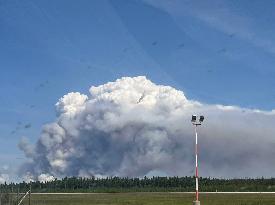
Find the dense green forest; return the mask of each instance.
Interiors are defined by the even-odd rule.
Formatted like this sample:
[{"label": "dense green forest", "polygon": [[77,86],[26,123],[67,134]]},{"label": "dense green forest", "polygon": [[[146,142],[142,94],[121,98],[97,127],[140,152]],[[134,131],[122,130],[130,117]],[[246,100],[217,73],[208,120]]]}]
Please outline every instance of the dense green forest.
[{"label": "dense green forest", "polygon": [[[146,177],[142,178],[122,178],[118,177],[98,178],[93,177],[89,178],[68,177],[61,179],[56,179],[53,181],[44,183],[39,181],[28,183],[24,182],[18,183],[0,184],[1,192],[18,192],[16,191],[25,192],[31,186],[32,192],[162,192],[185,191],[183,192],[194,191],[195,179],[194,177],[154,177],[150,178]],[[263,178],[253,179],[248,178],[244,179],[226,179],[204,178],[199,178],[200,186],[200,191],[207,191],[211,192],[220,191],[269,191],[275,191],[275,178],[271,178],[267,179]]]}]

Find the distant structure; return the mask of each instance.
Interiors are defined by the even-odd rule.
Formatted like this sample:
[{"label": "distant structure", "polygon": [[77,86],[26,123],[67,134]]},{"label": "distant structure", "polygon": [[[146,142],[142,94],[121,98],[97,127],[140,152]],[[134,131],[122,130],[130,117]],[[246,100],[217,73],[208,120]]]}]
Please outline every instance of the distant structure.
[{"label": "distant structure", "polygon": [[198,141],[197,126],[201,125],[204,120],[204,116],[200,116],[199,119],[196,115],[192,115],[192,117],[191,121],[195,128],[195,170],[196,186],[196,199],[197,200],[193,201],[193,205],[200,205],[199,196],[199,192],[198,175]]}]

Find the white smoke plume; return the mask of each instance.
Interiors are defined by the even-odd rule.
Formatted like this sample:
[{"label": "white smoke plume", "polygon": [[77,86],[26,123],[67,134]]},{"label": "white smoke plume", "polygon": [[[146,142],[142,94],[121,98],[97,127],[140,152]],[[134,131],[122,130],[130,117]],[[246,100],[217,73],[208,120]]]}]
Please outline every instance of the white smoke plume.
[{"label": "white smoke plume", "polygon": [[38,181],[45,183],[46,182],[54,181],[56,179],[54,177],[48,174],[42,174],[38,176]]},{"label": "white smoke plume", "polygon": [[6,181],[8,184],[9,180],[9,175],[7,174],[0,174],[0,184],[4,184]]},{"label": "white smoke plume", "polygon": [[36,177],[30,172],[28,171],[24,173],[23,172],[22,179],[22,180],[26,182],[27,183],[36,181]]},{"label": "white smoke plume", "polygon": [[18,145],[18,146],[24,153],[28,158],[31,158],[33,156],[34,152],[34,147],[31,145],[26,137],[22,137]]},{"label": "white smoke plume", "polygon": [[168,86],[157,85],[140,75],[139,77],[125,77],[109,83],[95,87],[91,87],[89,96],[78,93],[69,93],[61,98],[56,105],[58,116],[55,122],[44,125],[41,136],[33,148],[25,142],[20,144],[20,148],[24,151],[30,161],[22,166],[21,170],[22,174],[29,172],[36,177],[44,173],[47,179],[52,175],[56,177],[73,176],[143,176],[154,171],[164,173],[168,175],[193,175],[194,165],[194,132],[190,119],[192,114],[203,114],[206,118],[205,122],[199,129],[200,174],[204,176],[223,177],[243,177],[274,176],[275,164],[275,111],[268,112],[241,108],[233,106],[209,105],[187,99],[183,92]]}]

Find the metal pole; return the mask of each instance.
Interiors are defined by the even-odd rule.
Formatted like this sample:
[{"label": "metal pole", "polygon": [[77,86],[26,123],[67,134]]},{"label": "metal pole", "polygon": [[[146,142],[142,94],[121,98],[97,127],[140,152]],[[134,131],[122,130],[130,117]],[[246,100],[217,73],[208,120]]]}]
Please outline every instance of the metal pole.
[{"label": "metal pole", "polygon": [[197,126],[201,124],[194,124],[195,128],[195,174],[196,186],[195,191],[196,189],[196,199],[197,200],[193,201],[193,205],[200,205],[199,196],[199,188],[198,173],[198,139]]},{"label": "metal pole", "polygon": [[13,193],[14,195],[13,191],[14,192],[13,188],[13,184],[12,183],[11,192],[12,192],[11,195],[11,204],[13,204],[14,200],[13,195],[14,197]]},{"label": "metal pole", "polygon": [[2,204],[2,185],[0,183],[0,205]]},{"label": "metal pole", "polygon": [[196,165],[195,171],[196,183],[196,201],[199,201],[199,191],[198,176],[198,141],[197,128],[197,124],[195,127],[195,136],[196,134],[195,138],[196,136],[195,143],[195,155],[196,161],[195,165]]},{"label": "metal pole", "polygon": [[31,205],[31,181],[30,183],[29,196],[29,205]]},{"label": "metal pole", "polygon": [[19,202],[19,188],[17,188],[17,203],[16,204],[20,203]]}]

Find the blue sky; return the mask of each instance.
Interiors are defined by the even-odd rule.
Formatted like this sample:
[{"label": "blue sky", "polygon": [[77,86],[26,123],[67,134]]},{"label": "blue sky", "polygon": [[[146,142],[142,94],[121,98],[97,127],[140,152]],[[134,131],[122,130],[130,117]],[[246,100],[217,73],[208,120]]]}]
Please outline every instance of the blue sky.
[{"label": "blue sky", "polygon": [[169,85],[184,91],[188,98],[211,104],[235,105],[248,108],[270,110],[274,108],[275,95],[274,91],[275,83],[275,28],[274,24],[275,14],[275,1],[229,1],[225,0],[213,1],[181,1],[147,0],[143,1],[129,0],[83,0],[79,1],[67,0],[52,1],[32,0],[21,1],[17,0],[0,1],[0,67],[1,71],[0,80],[0,164],[6,164],[12,167],[21,162],[23,154],[17,149],[17,143],[22,136],[27,136],[33,143],[38,138],[42,125],[55,119],[55,110],[54,105],[60,97],[71,91],[77,91],[87,94],[88,88],[92,85],[97,85],[112,81],[123,76],[145,75],[155,83]]}]

